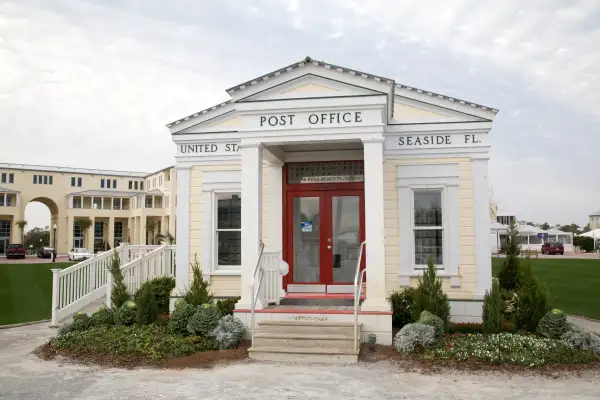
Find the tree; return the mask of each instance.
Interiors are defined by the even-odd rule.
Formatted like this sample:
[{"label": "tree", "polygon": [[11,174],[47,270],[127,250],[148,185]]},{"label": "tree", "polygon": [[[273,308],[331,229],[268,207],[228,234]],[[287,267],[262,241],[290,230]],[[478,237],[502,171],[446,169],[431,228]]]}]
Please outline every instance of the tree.
[{"label": "tree", "polygon": [[131,300],[131,294],[128,293],[126,285],[124,281],[124,277],[121,268],[121,264],[119,256],[117,250],[113,250],[113,256],[109,268],[109,272],[112,277],[112,282],[111,301],[113,309],[117,309],[121,307],[126,301]]},{"label": "tree", "polygon": [[532,222],[526,222],[526,225],[533,226],[534,226],[536,225]]},{"label": "tree", "polygon": [[39,248],[41,246],[50,246],[50,232],[48,228],[44,229],[36,227],[30,230],[25,234],[24,241],[23,245],[28,249],[31,247],[35,248]]},{"label": "tree", "polygon": [[579,233],[580,229],[579,225],[575,224],[576,223],[572,223],[569,225],[564,225],[559,228],[560,230],[564,232]]},{"label": "tree", "polygon": [[583,229],[582,227],[582,231],[583,233],[588,232],[592,230],[589,222]]},{"label": "tree", "polygon": [[149,244],[154,244],[155,232],[156,229],[158,224],[153,220],[148,220],[146,223],[146,229],[150,234],[151,235],[146,235],[148,239],[149,236],[151,243]]},{"label": "tree", "polygon": [[544,222],[540,227],[541,229],[546,230],[550,229],[550,225],[546,222]]},{"label": "tree", "polygon": [[511,291],[517,289],[519,277],[519,270],[520,238],[517,226],[515,221],[512,219],[509,225],[508,234],[506,240],[505,249],[506,257],[498,277],[501,289],[509,290]]},{"label": "tree", "polygon": [[518,298],[515,316],[515,321],[517,329],[524,330],[531,332],[536,332],[538,324],[541,318],[551,309],[548,291],[546,287],[539,283],[532,273],[530,262],[525,262],[520,268],[519,273],[518,294]]},{"label": "tree", "polygon": [[74,223],[82,233],[83,241],[84,245],[86,242],[87,230],[89,229],[92,224],[92,220],[89,218],[77,218],[79,219],[75,219]]},{"label": "tree", "polygon": [[415,294],[412,315],[412,320],[417,321],[423,311],[428,311],[440,318],[444,321],[444,325],[447,329],[450,317],[450,307],[447,296],[442,289],[442,284],[436,275],[436,269],[433,262],[433,258],[431,256],[428,260],[427,270],[424,271],[422,277],[419,277]]},{"label": "tree", "polygon": [[19,220],[17,221],[16,221],[15,225],[19,227],[21,231],[21,244],[24,244],[24,240],[25,234],[24,230],[26,226],[29,223],[25,220]]},{"label": "tree", "polygon": [[176,243],[176,241],[175,236],[168,232],[164,233],[166,234],[157,234],[155,239],[158,243],[162,243],[164,242],[171,245]]},{"label": "tree", "polygon": [[209,291],[209,283],[203,279],[199,261],[197,255],[194,256],[194,261],[191,265],[193,276],[193,280],[190,287],[183,297],[186,303],[197,306],[207,303],[212,303],[213,295]]},{"label": "tree", "polygon": [[491,292],[486,291],[484,298],[483,311],[482,309],[483,328],[486,333],[494,333],[501,332],[503,327],[504,317],[502,312],[503,304],[498,281],[497,279],[493,279],[492,284]]}]

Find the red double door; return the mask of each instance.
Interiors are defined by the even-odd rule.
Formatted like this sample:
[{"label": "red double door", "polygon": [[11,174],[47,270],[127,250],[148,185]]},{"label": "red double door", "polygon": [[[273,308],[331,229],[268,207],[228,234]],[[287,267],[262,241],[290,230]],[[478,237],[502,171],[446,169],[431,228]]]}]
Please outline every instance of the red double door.
[{"label": "red double door", "polygon": [[[285,214],[284,225],[284,257],[291,267],[285,283],[288,292],[347,293],[351,293],[359,255],[361,242],[365,240],[364,221],[364,189],[342,189],[330,188],[335,185],[311,185],[310,190],[287,190],[284,199]],[[360,268],[364,268],[364,256]]]}]

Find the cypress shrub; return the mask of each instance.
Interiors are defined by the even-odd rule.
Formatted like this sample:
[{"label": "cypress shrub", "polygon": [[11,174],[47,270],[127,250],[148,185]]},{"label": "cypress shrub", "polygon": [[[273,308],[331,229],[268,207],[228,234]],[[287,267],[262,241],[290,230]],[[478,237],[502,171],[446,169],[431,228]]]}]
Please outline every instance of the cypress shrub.
[{"label": "cypress shrub", "polygon": [[158,277],[143,283],[134,296],[134,300],[137,304],[141,295],[146,287],[150,287],[155,299],[158,309],[159,314],[169,314],[169,306],[171,290],[175,288],[175,279],[172,277],[164,277]]},{"label": "cypress shrub", "polygon": [[532,274],[530,263],[524,263],[520,268],[518,294],[518,301],[516,313],[514,314],[516,329],[531,332],[536,332],[539,322],[542,318],[550,309],[548,292],[545,286],[542,286]]},{"label": "cypress shrub", "polygon": [[233,311],[235,308],[236,303],[239,301],[240,297],[234,297],[236,298],[221,299],[216,302],[217,309],[218,309],[221,316],[222,317],[226,316],[227,315],[233,315]]},{"label": "cypress shrub", "polygon": [[114,250],[112,259],[109,271],[112,276],[112,285],[111,300],[113,309],[119,309],[123,304],[131,299],[131,295],[127,292],[127,288],[125,284],[123,275],[121,269],[121,265],[119,256],[116,250]]},{"label": "cypress shrub", "polygon": [[199,262],[197,255],[195,255],[194,261],[191,265],[193,276],[193,280],[192,284],[185,295],[184,294],[183,299],[187,303],[195,306],[199,306],[206,303],[212,303],[213,299],[213,295],[209,292],[208,287],[208,283],[203,279]]},{"label": "cypress shrub", "polygon": [[416,288],[409,287],[394,293],[390,296],[390,301],[393,313],[392,318],[392,326],[400,328],[407,324],[413,322],[412,315],[415,300]]},{"label": "cypress shrub", "polygon": [[141,325],[148,325],[153,323],[156,321],[159,311],[159,310],[151,285],[145,285],[136,303],[137,308],[136,313],[136,322]]},{"label": "cypress shrub", "polygon": [[502,332],[503,328],[504,317],[502,312],[503,304],[498,280],[493,278],[491,291],[486,291],[484,298],[484,303],[482,309],[483,328],[485,333],[495,333]]},{"label": "cypress shrub", "polygon": [[443,320],[446,329],[450,318],[450,307],[447,296],[442,290],[442,284],[436,275],[436,270],[431,256],[428,261],[427,270],[424,271],[423,276],[419,278],[415,294],[414,306],[412,312],[412,319],[417,321],[423,311],[428,311]]},{"label": "cypress shrub", "polygon": [[515,221],[512,220],[509,227],[505,249],[506,257],[498,276],[500,287],[502,289],[510,291],[517,289],[519,280],[519,266],[520,262],[519,258],[520,250],[520,239],[518,229]]}]

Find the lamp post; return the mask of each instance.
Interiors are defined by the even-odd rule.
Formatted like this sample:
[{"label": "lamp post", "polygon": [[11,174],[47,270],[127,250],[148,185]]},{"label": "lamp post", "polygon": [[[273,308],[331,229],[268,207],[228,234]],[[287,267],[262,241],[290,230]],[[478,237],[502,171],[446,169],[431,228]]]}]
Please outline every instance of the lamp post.
[{"label": "lamp post", "polygon": [[55,262],[56,260],[57,251],[56,248],[56,236],[57,226],[56,222],[53,226],[53,249],[54,251],[52,257],[52,262]]}]

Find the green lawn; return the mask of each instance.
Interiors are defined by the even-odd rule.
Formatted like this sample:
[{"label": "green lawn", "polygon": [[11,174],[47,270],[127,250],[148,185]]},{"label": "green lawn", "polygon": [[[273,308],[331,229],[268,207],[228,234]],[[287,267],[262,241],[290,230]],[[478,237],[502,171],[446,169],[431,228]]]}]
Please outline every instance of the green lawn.
[{"label": "green lawn", "polygon": [[[531,259],[532,268],[535,276],[549,288],[553,308],[558,308],[569,314],[587,317],[600,320],[600,260],[586,259],[565,259],[557,255],[555,259]],[[494,276],[498,275],[504,259],[492,258]]]},{"label": "green lawn", "polygon": [[51,314],[52,279],[51,268],[66,268],[73,263],[48,263],[46,264],[0,264],[0,325],[11,324],[41,320],[50,318]]}]

